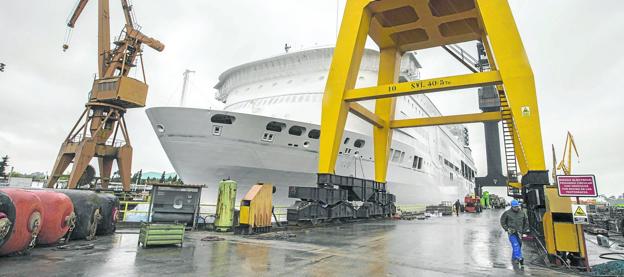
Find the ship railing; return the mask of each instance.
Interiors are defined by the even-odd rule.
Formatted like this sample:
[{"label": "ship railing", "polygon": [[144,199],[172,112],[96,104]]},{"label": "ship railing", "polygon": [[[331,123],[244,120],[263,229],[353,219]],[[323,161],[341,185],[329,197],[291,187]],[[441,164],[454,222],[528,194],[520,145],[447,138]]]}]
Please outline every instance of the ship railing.
[{"label": "ship railing", "polygon": [[[126,222],[129,215],[136,214],[142,215],[146,215],[150,212],[147,210],[137,210],[130,208],[143,204],[149,205],[151,203],[148,201],[120,201],[119,214],[119,218],[120,222]],[[207,204],[201,203],[200,208],[199,216],[206,221],[210,217],[214,217],[216,213],[216,204]],[[275,206],[274,209],[275,217],[276,215],[278,221],[286,221],[287,209],[290,206]],[[240,205],[236,205],[235,208],[240,209]]]},{"label": "ship railing", "polygon": [[[137,206],[141,204],[145,204],[149,205],[149,201],[120,201],[120,221],[125,222],[128,215],[133,214],[143,214],[147,215],[149,211],[145,210],[136,210],[127,208],[130,206]],[[214,217],[216,213],[216,204],[210,204],[200,203],[200,209],[199,216],[205,220],[206,222],[209,217]],[[426,205],[422,204],[400,204],[402,205],[397,205],[397,209],[404,212],[420,212],[425,211]],[[274,206],[274,212],[276,217],[278,221],[282,222],[287,220],[287,210],[290,206]],[[240,205],[235,205],[235,209],[240,209]]]},{"label": "ship railing", "polygon": [[[122,139],[117,139],[109,138],[105,143],[105,145],[116,147],[120,147],[126,144],[126,141]],[[75,143],[79,143],[83,141],[83,140],[87,138],[91,138],[91,137],[90,133],[85,136],[82,134],[78,134],[70,138],[70,142]]]},{"label": "ship railing", "polygon": [[121,222],[126,222],[128,214],[148,214],[149,212],[150,211],[142,210],[138,210],[130,209],[129,211],[128,206],[131,205],[135,205],[135,207],[141,204],[148,204],[149,206],[149,201],[120,201],[120,205],[121,209],[119,210]]},{"label": "ship railing", "polygon": [[[199,213],[202,218],[206,219],[209,217],[214,217],[216,214],[216,204],[206,204],[202,203],[201,205],[200,203],[200,213]],[[274,211],[276,219],[281,222],[288,220],[286,218],[287,214],[287,210],[290,206],[274,206]],[[240,211],[240,206],[238,203],[236,206],[235,204],[235,209],[239,209]]]}]

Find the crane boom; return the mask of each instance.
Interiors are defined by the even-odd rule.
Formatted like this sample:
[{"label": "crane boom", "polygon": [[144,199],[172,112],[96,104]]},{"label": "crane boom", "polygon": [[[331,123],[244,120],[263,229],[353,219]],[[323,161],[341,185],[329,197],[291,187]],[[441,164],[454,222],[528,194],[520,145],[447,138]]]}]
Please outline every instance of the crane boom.
[{"label": "crane boom", "polygon": [[88,0],[80,0],[76,6],[70,18],[67,23],[67,26],[71,28],[75,28],[75,24],[78,18],[86,6],[86,5],[88,2]]},{"label": "crane boom", "polygon": [[133,20],[131,12],[132,6],[129,5],[127,0],[121,0],[122,8],[124,12],[124,16],[126,21],[126,25],[128,25],[133,28],[134,28],[134,20]]}]

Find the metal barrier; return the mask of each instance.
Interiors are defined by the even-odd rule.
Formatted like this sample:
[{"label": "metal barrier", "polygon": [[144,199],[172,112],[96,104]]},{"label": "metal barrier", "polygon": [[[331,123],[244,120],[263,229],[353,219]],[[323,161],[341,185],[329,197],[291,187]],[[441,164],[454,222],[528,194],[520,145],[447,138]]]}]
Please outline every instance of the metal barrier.
[{"label": "metal barrier", "polygon": [[397,205],[397,210],[400,210],[406,212],[424,212],[426,208],[426,205],[424,204],[407,204],[405,205]]},{"label": "metal barrier", "polygon": [[[199,211],[200,216],[205,217],[203,218],[216,215],[216,204],[206,204],[202,203],[201,205],[200,203],[200,213]],[[274,206],[274,210],[275,216],[276,216],[278,221],[286,221],[287,209],[290,206]],[[235,209],[240,209],[240,204],[236,204],[238,205],[235,205]],[[202,209],[202,207],[206,208],[208,209]]]},{"label": "metal barrier", "polygon": [[[145,204],[149,205],[149,201],[120,201],[120,208],[119,210],[121,214],[121,222],[125,222],[128,214],[146,214],[149,212],[147,211],[128,210],[128,205],[135,205],[135,207],[141,204]],[[200,206],[200,210],[199,215],[204,219],[208,217],[216,215],[216,204],[209,204],[201,203]],[[405,205],[397,205],[397,209],[407,212],[420,212],[425,210],[426,205],[422,204],[409,204]],[[286,221],[287,212],[288,206],[274,206],[274,212],[276,216],[278,221]],[[235,205],[236,210],[240,208],[239,204]]]},{"label": "metal barrier", "polygon": [[121,214],[121,222],[125,222],[128,214],[147,214],[150,212],[148,211],[128,210],[128,205],[136,205],[135,207],[139,205],[140,204],[148,204],[149,206],[149,201],[120,201],[120,207],[119,211]]}]

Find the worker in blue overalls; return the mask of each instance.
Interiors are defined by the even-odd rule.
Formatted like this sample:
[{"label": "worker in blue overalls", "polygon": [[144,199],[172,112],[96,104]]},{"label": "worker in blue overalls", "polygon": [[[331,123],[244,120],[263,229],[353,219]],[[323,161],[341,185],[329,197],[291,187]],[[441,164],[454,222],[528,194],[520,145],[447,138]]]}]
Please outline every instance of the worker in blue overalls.
[{"label": "worker in blue overalls", "polygon": [[515,199],[511,201],[511,208],[503,213],[501,217],[500,222],[502,227],[508,234],[509,240],[512,246],[512,263],[514,266],[519,265],[522,269],[524,265],[524,260],[522,254],[521,245],[522,247],[521,237],[522,233],[527,232],[529,228],[528,218],[526,214],[521,210],[520,203]]}]

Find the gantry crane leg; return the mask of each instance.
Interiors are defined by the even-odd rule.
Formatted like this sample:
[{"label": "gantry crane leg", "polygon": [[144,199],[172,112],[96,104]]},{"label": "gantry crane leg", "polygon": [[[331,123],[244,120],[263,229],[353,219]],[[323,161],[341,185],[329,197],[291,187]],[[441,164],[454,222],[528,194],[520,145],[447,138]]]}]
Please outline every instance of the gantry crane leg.
[{"label": "gantry crane leg", "polygon": [[67,184],[68,188],[73,189],[77,187],[79,181],[93,157],[95,156],[96,144],[92,139],[88,138],[79,143],[76,150],[73,163],[73,167]]},{"label": "gantry crane leg", "polygon": [[131,172],[132,158],[133,148],[129,143],[117,149],[118,150],[116,158],[119,171],[120,178],[125,192],[130,190],[131,176]]},{"label": "gantry crane leg", "polygon": [[112,170],[113,161],[115,160],[114,157],[98,157],[98,161],[100,176],[101,185],[103,189],[107,189],[110,183],[110,178]]},{"label": "gantry crane leg", "polygon": [[53,188],[56,183],[63,173],[71,163],[76,153],[70,153],[64,152],[65,147],[65,143],[62,145],[54,165],[52,171],[48,180],[48,187]]},{"label": "gantry crane leg", "polygon": [[340,42],[336,46],[331,66],[331,72],[328,77],[326,89],[323,98],[319,158],[319,173],[334,174],[335,166],[350,105],[344,101],[344,93],[348,90],[354,88],[356,81],[368,33],[371,17],[369,12],[364,8],[372,0],[351,0],[346,3],[345,12],[338,38]]},{"label": "gantry crane leg", "polygon": [[546,170],[539,117],[534,78],[517,28],[507,1],[499,1],[477,0],[477,4],[488,39],[487,44],[496,58],[493,62],[500,73],[504,88],[511,110],[516,131],[514,139],[517,139],[516,155],[522,175],[526,175],[531,171],[542,171]]}]

